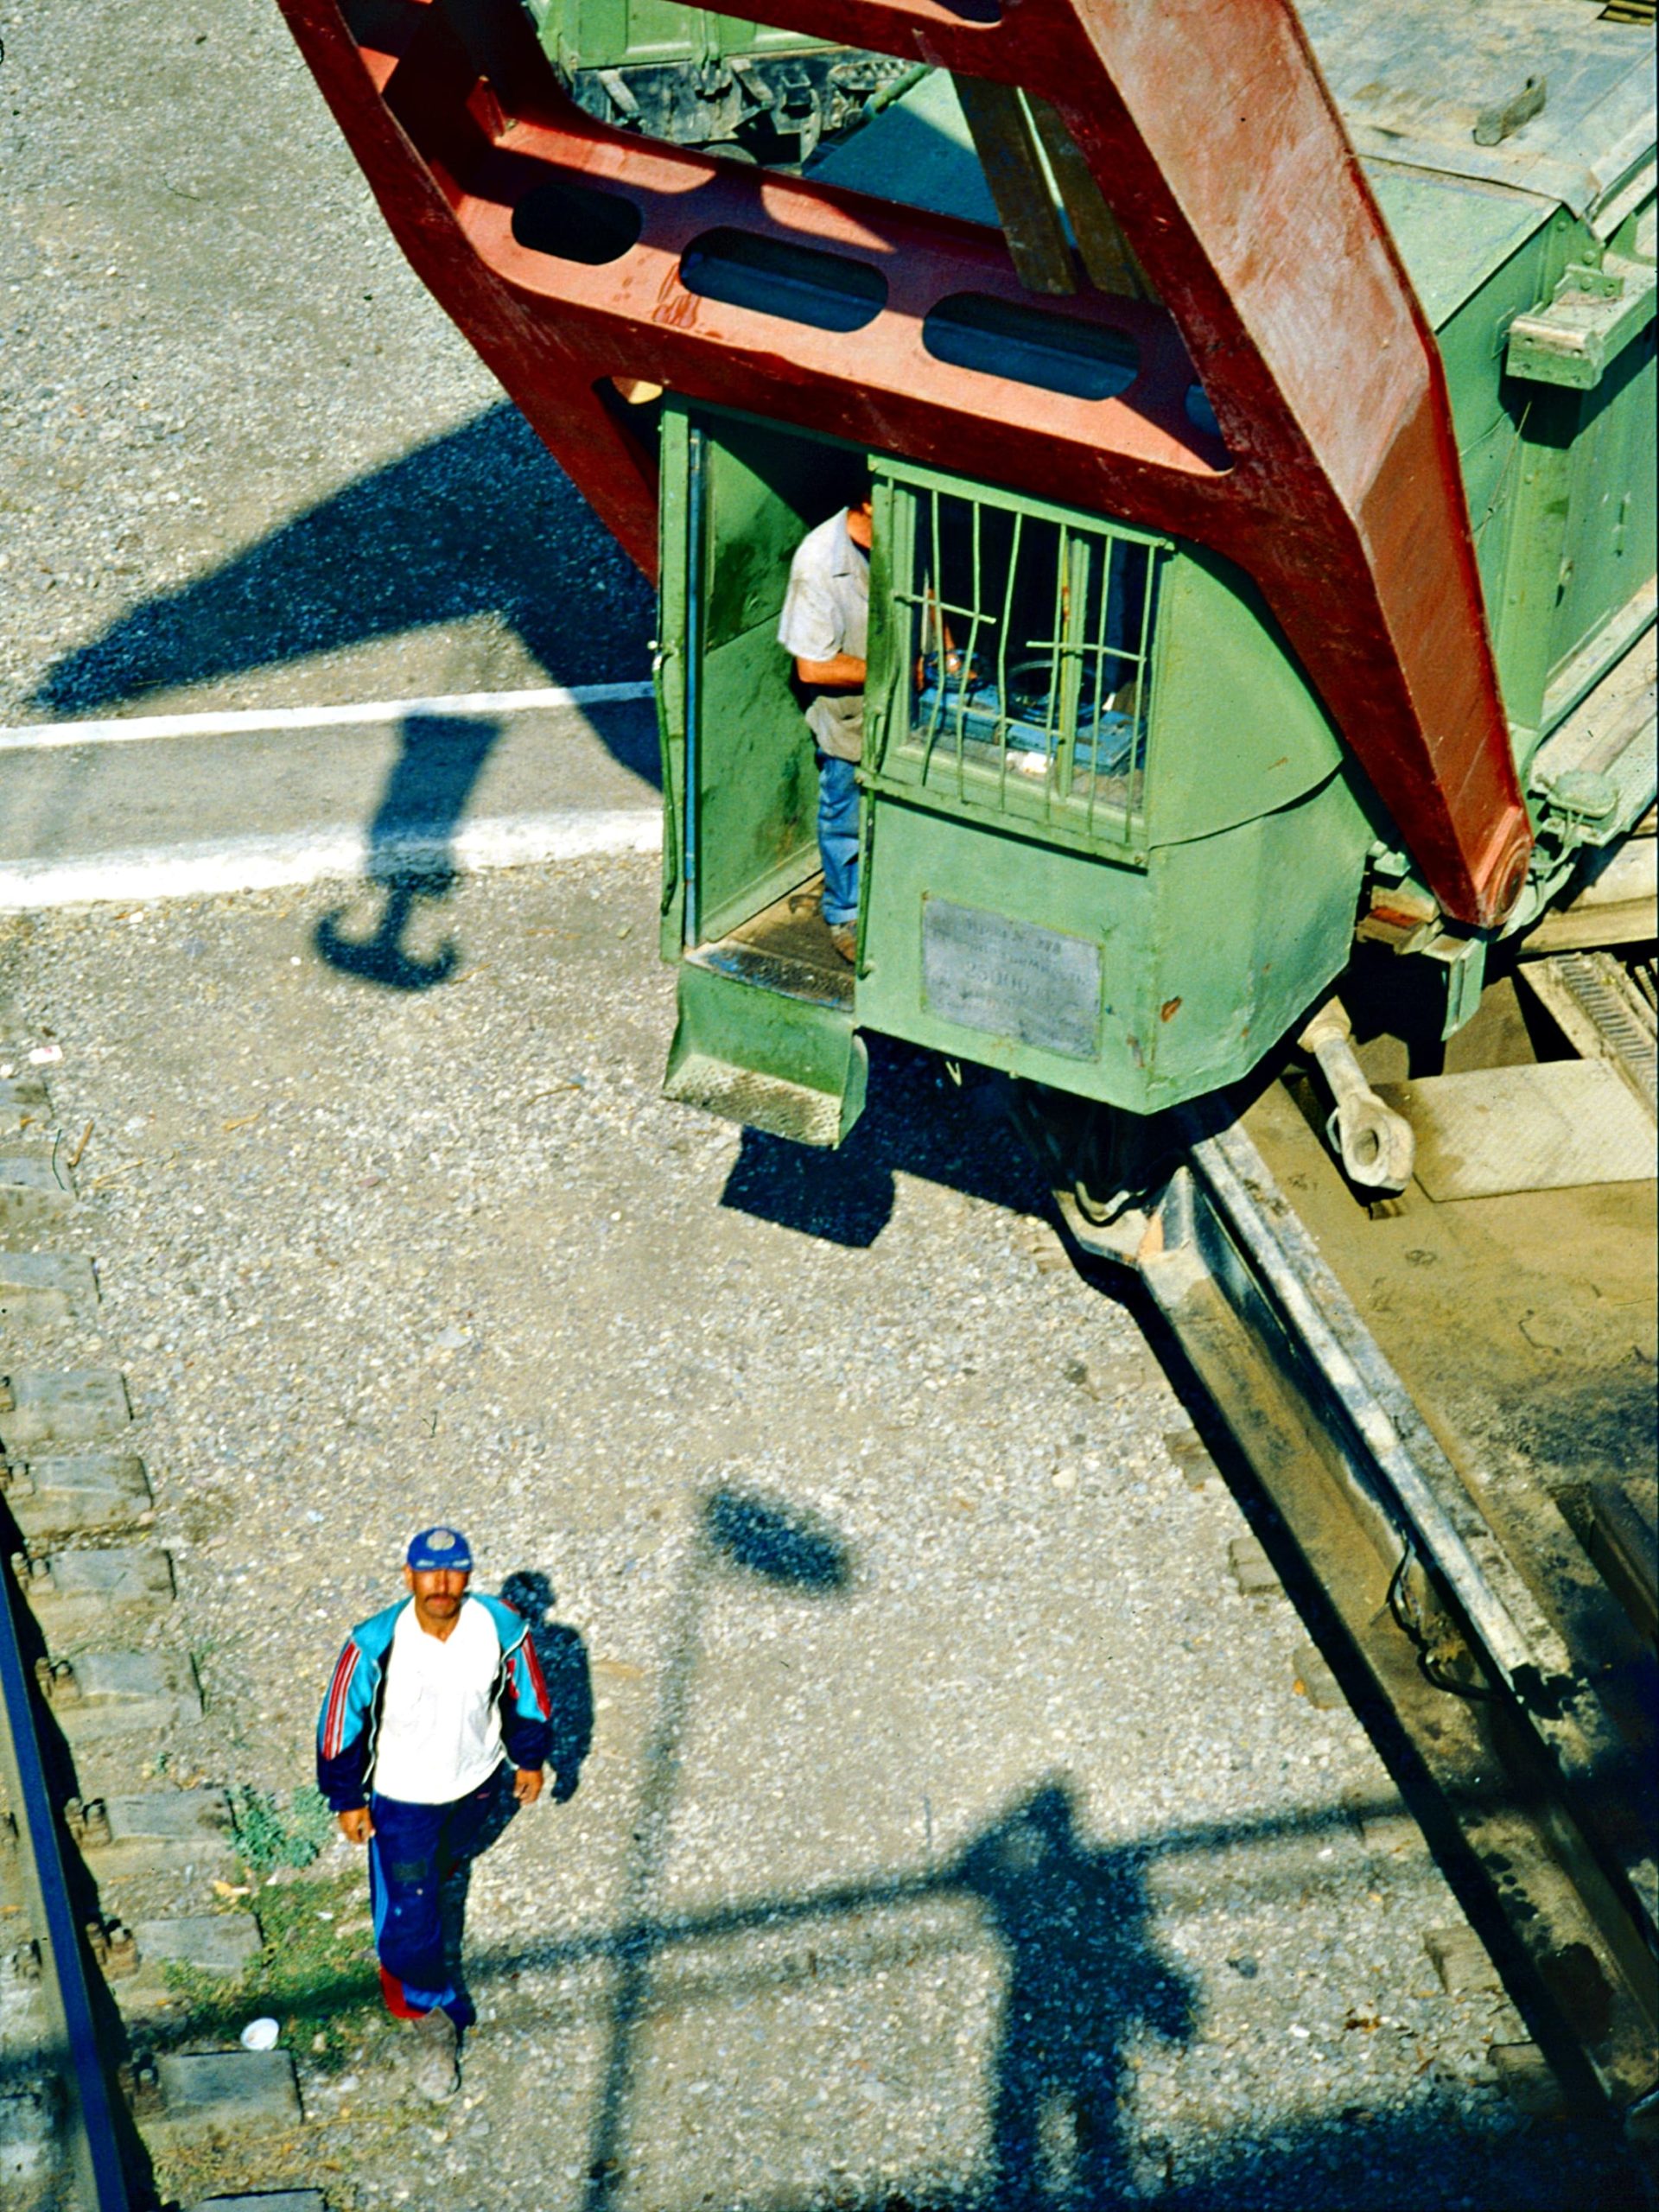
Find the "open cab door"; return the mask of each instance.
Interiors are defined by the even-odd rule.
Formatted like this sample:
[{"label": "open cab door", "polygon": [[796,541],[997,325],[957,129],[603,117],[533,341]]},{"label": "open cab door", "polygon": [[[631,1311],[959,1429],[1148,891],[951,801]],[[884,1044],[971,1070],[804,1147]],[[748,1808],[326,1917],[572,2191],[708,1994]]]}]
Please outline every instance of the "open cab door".
[{"label": "open cab door", "polygon": [[805,534],[855,492],[861,456],[792,431],[677,404],[671,397],[663,416],[659,633],[657,679],[664,790],[664,956],[678,963],[678,1020],[664,1084],[666,1096],[796,1141],[832,1147],[846,1135],[863,1107],[868,1057],[855,1025],[854,969],[834,950],[820,912],[815,753],[788,657],[776,641],[792,554]]}]

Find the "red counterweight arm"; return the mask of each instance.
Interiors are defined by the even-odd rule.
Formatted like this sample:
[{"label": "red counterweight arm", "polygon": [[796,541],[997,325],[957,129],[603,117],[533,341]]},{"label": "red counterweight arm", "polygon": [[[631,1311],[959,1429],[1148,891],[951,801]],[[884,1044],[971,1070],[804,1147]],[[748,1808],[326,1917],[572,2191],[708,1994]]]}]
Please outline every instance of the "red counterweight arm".
[{"label": "red counterweight arm", "polygon": [[[283,0],[279,2],[406,255],[623,544],[649,573],[655,563],[655,465],[609,393],[612,376],[632,377],[1195,539],[1236,563],[1256,582],[1432,887],[1452,916],[1485,925],[1504,914],[1523,882],[1531,836],[1497,690],[1439,352],[1287,0],[768,0],[767,21],[815,35],[1019,86],[1058,110],[1160,302],[1091,292],[1042,301],[1041,312],[1110,328],[1138,350],[1135,382],[1113,399],[1077,399],[949,364],[928,350],[929,312],[964,292],[1029,307],[1001,234],[878,199],[712,161],[597,124],[564,96],[516,0]],[[850,334],[712,299],[686,283],[686,252],[718,230],[861,263],[874,302],[868,323]],[[515,223],[516,211],[551,187],[556,207],[612,208],[612,219],[568,254]],[[1196,374],[1215,410],[1225,445],[1192,428],[1184,403]]]}]

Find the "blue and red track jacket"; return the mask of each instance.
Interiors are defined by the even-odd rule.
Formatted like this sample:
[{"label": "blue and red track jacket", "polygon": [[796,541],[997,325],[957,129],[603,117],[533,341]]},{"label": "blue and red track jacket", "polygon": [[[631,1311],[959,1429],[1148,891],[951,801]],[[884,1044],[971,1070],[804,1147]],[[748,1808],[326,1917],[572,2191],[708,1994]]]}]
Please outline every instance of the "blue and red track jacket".
[{"label": "blue and red track jacket", "polygon": [[[336,1815],[366,1804],[385,1686],[386,1661],[397,1619],[412,1598],[397,1603],[354,1628],[340,1655],[319,1716],[317,1745],[317,1786]],[[529,1623],[502,1600],[488,1596],[467,1593],[488,1612],[500,1643],[501,1664],[493,1692],[500,1712],[504,1750],[515,1768],[539,1770],[548,1758],[553,1738],[550,1702],[545,1681],[529,1636]]]}]

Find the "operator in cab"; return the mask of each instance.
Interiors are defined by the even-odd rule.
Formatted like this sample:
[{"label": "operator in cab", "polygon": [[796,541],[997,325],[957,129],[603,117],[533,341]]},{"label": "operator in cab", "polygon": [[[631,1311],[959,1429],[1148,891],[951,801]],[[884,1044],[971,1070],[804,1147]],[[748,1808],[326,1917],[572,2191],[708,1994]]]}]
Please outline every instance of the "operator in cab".
[{"label": "operator in cab", "polygon": [[849,963],[855,959],[858,905],[859,804],[855,771],[862,753],[873,510],[868,490],[859,503],[845,507],[809,532],[794,553],[777,640],[793,657],[796,675],[808,698],[804,715],[815,743],[819,776],[817,837],[823,875],[823,916],[836,952]]}]

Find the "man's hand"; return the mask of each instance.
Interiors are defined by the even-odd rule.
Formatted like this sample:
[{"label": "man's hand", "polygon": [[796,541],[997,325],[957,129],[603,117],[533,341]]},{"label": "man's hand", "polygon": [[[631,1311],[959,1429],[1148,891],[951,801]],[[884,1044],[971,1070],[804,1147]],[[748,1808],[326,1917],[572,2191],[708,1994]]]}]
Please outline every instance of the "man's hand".
[{"label": "man's hand", "polygon": [[532,1770],[516,1769],[512,1796],[519,1805],[526,1806],[537,1802],[543,1791],[545,1777],[540,1768]]},{"label": "man's hand", "polygon": [[375,1832],[369,1811],[365,1806],[343,1811],[336,1816],[340,1828],[348,1841],[355,1845],[366,1845]]}]

